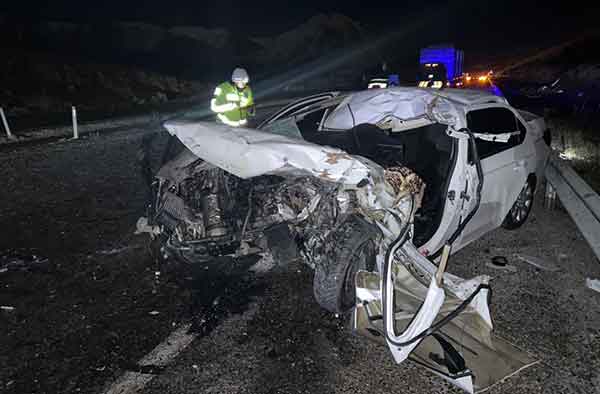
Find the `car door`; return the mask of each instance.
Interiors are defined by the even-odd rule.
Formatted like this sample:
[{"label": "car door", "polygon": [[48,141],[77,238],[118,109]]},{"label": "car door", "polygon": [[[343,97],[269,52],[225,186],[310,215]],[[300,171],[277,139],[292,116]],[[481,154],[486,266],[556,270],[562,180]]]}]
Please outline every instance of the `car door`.
[{"label": "car door", "polygon": [[302,111],[312,105],[331,99],[340,95],[340,92],[334,91],[332,92],[327,92],[303,98],[299,100],[292,102],[270,116],[259,125],[257,129],[261,129],[266,126],[275,122],[292,116]]},{"label": "car door", "polygon": [[[478,211],[465,228],[461,241],[461,247],[480,237],[487,232],[500,226],[524,185],[527,178],[526,164],[522,158],[517,152],[517,148],[522,145],[525,137],[525,129],[521,127],[515,113],[507,106],[496,104],[489,104],[471,108],[466,115],[468,128],[475,137],[475,141],[484,179]],[[473,162],[473,157],[469,157],[469,161]]]}]

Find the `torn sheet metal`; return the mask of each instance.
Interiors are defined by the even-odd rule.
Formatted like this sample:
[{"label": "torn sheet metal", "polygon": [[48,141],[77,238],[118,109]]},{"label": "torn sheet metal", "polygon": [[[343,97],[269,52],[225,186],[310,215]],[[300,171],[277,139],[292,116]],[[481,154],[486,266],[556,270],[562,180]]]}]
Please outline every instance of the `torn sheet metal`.
[{"label": "torn sheet metal", "polygon": [[[393,341],[407,344],[403,346],[398,346],[387,341],[390,350],[396,363],[400,363],[407,359],[409,355],[419,344],[420,340],[415,341],[409,344],[408,343],[413,340],[422,332],[426,330],[432,325],[438,314],[445,300],[445,292],[437,284],[435,279],[432,279],[422,304],[410,317],[410,323],[402,330],[402,334],[394,337]],[[395,331],[396,323],[393,307],[389,311],[388,322],[389,326],[386,328],[388,332]]]},{"label": "torn sheet metal", "polygon": [[[437,331],[419,341],[416,347],[412,346],[404,348],[393,345],[385,338],[382,315],[383,311],[381,303],[381,277],[377,273],[361,271],[356,276],[357,302],[353,317],[353,328],[356,332],[390,348],[397,362],[403,361],[406,351],[410,350],[409,359],[462,389],[471,393],[486,389],[508,377],[538,362],[529,355],[508,342],[492,334],[489,316],[483,317],[482,310],[488,310],[486,293],[483,298],[476,296],[462,312]],[[431,308],[431,301],[443,299],[442,304],[430,310],[436,314],[430,324],[449,315],[464,301],[453,292],[459,293],[461,297],[473,288],[475,283],[482,283],[482,278],[466,281],[448,274],[443,278],[453,281],[450,286],[446,283],[432,291],[435,282],[432,278],[429,289],[425,283],[426,278],[414,274],[414,270],[397,261],[393,266],[394,290],[393,328],[397,332],[410,333],[405,339],[414,338],[420,331],[411,329],[415,324],[415,317],[427,312],[421,310]]]},{"label": "torn sheet metal", "polygon": [[459,117],[456,107],[451,101],[433,93],[429,90],[397,87],[388,89],[367,90],[353,94],[344,99],[327,118],[323,126],[326,129],[346,130],[363,123],[376,124],[392,119],[400,119],[406,121],[419,119],[422,125],[428,124],[422,120],[427,120],[431,123],[437,122],[449,125],[455,125]]},{"label": "torn sheet metal", "polygon": [[[420,253],[412,243],[407,242],[399,252],[399,257],[403,263],[403,266],[408,267],[413,272],[424,280],[430,281],[434,277],[437,267]],[[443,276],[444,289],[450,292],[455,297],[462,301],[466,300],[480,285],[488,285],[490,277],[486,275],[481,275],[467,280],[447,272],[445,272]],[[489,290],[481,290],[475,297],[470,304],[491,330],[493,327],[487,299],[489,294]]]},{"label": "torn sheet metal", "polygon": [[163,125],[172,135],[176,135],[188,149],[200,158],[237,176],[244,179],[267,174],[284,174],[290,176],[302,176],[311,175],[326,181],[355,185],[369,176],[369,168],[363,162],[339,149],[318,145],[302,140],[246,128],[232,128],[225,125],[206,122],[170,121]]}]

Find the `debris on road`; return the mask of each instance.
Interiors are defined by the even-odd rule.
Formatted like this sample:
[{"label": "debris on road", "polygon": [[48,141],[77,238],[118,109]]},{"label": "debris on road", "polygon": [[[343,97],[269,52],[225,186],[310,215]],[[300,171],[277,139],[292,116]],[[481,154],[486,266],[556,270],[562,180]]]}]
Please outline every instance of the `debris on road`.
[{"label": "debris on road", "polygon": [[262,258],[249,268],[250,271],[257,273],[262,273],[270,271],[276,264],[273,257],[272,253],[265,252],[267,253],[262,253]]},{"label": "debris on road", "polygon": [[132,246],[123,246],[125,247],[106,249],[108,250],[101,250],[97,252],[97,254],[104,255],[112,255],[119,254],[130,249],[131,249],[135,248]]},{"label": "debris on road", "polygon": [[10,306],[0,306],[0,310],[9,312],[13,312],[15,309],[14,307]]},{"label": "debris on road", "polygon": [[0,273],[4,273],[10,271],[28,271],[36,269],[45,268],[50,260],[32,253],[30,252],[32,251],[10,250],[0,255]]},{"label": "debris on road", "polygon": [[526,255],[522,255],[516,254],[515,257],[520,260],[542,270],[554,272],[559,270],[559,267],[551,261],[531,256]]},{"label": "debris on road", "polygon": [[155,316],[161,313],[158,311],[154,311],[156,310],[149,312],[150,315]]},{"label": "debris on road", "polygon": [[140,217],[136,223],[136,229],[134,233],[136,235],[146,233],[152,234],[153,235],[160,234],[160,228],[157,226],[150,226],[148,223],[148,219],[145,217]]},{"label": "debris on road", "polygon": [[597,292],[600,292],[600,280],[596,279],[586,278],[586,287]]},{"label": "debris on road", "polygon": [[517,269],[515,266],[508,264],[508,260],[503,256],[496,256],[492,257],[491,262],[487,262],[486,265],[487,267],[495,269],[513,273],[517,271]]}]

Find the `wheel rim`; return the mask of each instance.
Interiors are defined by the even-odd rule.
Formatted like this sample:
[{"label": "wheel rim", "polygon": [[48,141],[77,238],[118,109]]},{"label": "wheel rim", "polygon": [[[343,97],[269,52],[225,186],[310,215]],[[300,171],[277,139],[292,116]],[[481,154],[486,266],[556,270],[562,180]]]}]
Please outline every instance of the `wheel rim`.
[{"label": "wheel rim", "polygon": [[511,217],[515,223],[519,223],[523,222],[527,217],[532,205],[533,199],[533,191],[531,186],[528,182],[521,191],[510,212]]}]

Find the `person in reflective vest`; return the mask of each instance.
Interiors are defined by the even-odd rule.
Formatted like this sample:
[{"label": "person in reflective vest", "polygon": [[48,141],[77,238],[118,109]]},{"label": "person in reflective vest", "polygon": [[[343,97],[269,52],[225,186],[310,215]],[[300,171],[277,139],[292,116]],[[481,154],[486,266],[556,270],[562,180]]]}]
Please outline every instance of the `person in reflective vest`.
[{"label": "person in reflective vest", "polygon": [[248,84],[249,80],[249,76],[245,69],[241,68],[237,68],[232,72],[231,82],[227,81],[217,86],[214,92],[214,96],[211,101],[211,110],[216,113],[217,121],[233,127],[246,126],[248,121],[248,115],[253,115],[254,104],[252,91]]}]

